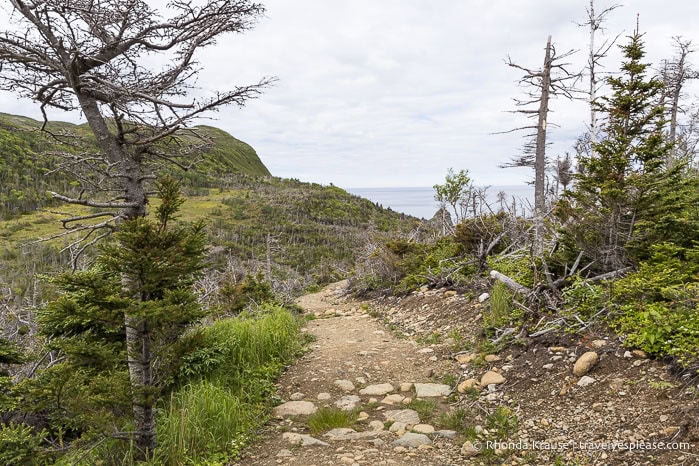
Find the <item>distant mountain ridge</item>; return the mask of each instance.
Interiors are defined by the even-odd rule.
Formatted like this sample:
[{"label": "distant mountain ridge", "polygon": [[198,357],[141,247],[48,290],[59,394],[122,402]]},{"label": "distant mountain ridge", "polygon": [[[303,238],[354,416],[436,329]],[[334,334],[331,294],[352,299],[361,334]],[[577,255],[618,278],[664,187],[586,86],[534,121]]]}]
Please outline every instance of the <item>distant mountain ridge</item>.
[{"label": "distant mountain ridge", "polygon": [[[55,160],[50,156],[51,152],[68,148],[40,130],[43,123],[28,117],[0,113],[0,219],[35,210],[51,202],[46,192],[52,190],[70,193],[78,187],[70,177],[52,171],[55,166]],[[252,147],[220,129],[209,126],[196,126],[191,129],[213,141],[213,146],[201,154],[203,160],[190,171],[182,175],[186,186],[195,188],[202,187],[219,187],[227,177],[234,175],[245,175],[255,177],[266,177],[272,175]],[[87,125],[56,121],[48,122],[46,129],[53,132],[63,131],[72,133],[89,142],[94,139]]]}]

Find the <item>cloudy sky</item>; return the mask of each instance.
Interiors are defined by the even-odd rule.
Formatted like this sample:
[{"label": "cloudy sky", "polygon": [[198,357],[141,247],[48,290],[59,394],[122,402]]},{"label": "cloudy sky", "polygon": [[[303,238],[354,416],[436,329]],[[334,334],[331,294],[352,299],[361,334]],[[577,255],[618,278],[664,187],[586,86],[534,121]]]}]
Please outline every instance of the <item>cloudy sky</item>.
[{"label": "cloudy sky", "polygon": [[[521,185],[531,178],[530,170],[497,168],[519,152],[523,141],[520,135],[493,135],[497,132],[528,124],[520,115],[511,114],[512,98],[523,96],[517,81],[521,73],[503,63],[506,57],[533,69],[541,65],[547,35],[551,34],[559,52],[581,49],[572,59],[571,69],[583,68],[589,32],[574,23],[584,21],[588,0],[263,0],[268,13],[255,29],[243,35],[225,37],[217,46],[204,50],[199,58],[204,68],[198,83],[204,92],[255,82],[262,76],[278,76],[277,84],[241,110],[233,108],[222,110],[210,123],[251,144],[274,175],[348,187],[430,186],[443,180],[447,168],[468,169],[478,185]],[[607,16],[607,38],[633,31],[638,13],[647,44],[648,60],[655,63],[672,55],[671,36],[681,35],[699,45],[699,2],[684,0],[622,0],[623,5]],[[550,121],[561,126],[551,130],[549,155],[563,154],[584,130],[588,113],[584,102],[553,101]],[[39,117],[37,105],[0,93],[1,111]],[[616,51],[606,62],[608,71],[619,67]],[[611,1],[596,0],[598,9],[611,5]],[[76,120],[79,116],[53,115],[59,119]]]}]

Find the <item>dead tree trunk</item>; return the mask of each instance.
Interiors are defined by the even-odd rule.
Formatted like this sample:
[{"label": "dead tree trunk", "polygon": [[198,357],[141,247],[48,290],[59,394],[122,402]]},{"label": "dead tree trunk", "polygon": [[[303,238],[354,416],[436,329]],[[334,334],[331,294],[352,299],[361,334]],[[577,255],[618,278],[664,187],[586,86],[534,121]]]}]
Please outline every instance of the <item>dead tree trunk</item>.
[{"label": "dead tree trunk", "polygon": [[551,85],[551,69],[552,65],[551,60],[551,36],[548,36],[545,55],[544,64],[542,70],[541,96],[539,104],[535,156],[535,210],[534,214],[535,218],[535,237],[533,251],[534,257],[540,257],[543,253],[544,237],[544,230],[543,226],[544,218],[544,213],[546,209],[545,201],[546,140],[548,108]]},{"label": "dead tree trunk", "polygon": [[607,14],[621,5],[615,4],[596,13],[594,0],[590,0],[587,10],[587,21],[577,25],[582,26],[588,26],[590,39],[588,61],[589,82],[588,101],[590,109],[589,135],[591,155],[595,153],[595,145],[598,141],[599,124],[597,118],[597,110],[596,106],[597,94],[600,86],[598,77],[597,68],[600,64],[601,60],[606,57],[609,50],[616,42],[618,35],[612,40],[605,40],[598,48],[597,43],[597,35],[598,31],[603,31],[603,25]]},{"label": "dead tree trunk", "polygon": [[[513,159],[511,163],[503,165],[503,167],[520,167],[525,166],[534,168],[535,193],[534,206],[534,236],[532,252],[535,257],[542,256],[544,247],[544,217],[546,209],[546,178],[545,174],[546,164],[546,149],[549,103],[551,98],[562,95],[572,100],[574,90],[565,83],[569,80],[576,80],[579,75],[567,71],[561,60],[575,52],[570,51],[558,57],[550,35],[547,40],[543,68],[536,70],[528,69],[513,62],[508,58],[507,65],[524,71],[525,75],[519,80],[533,89],[527,92],[528,99],[515,99],[516,106],[525,107],[514,112],[525,114],[529,118],[536,119],[536,124],[521,127],[505,132],[510,132],[522,130],[535,130],[526,136],[531,139],[525,145],[524,155]],[[531,108],[536,104],[537,108]]]}]

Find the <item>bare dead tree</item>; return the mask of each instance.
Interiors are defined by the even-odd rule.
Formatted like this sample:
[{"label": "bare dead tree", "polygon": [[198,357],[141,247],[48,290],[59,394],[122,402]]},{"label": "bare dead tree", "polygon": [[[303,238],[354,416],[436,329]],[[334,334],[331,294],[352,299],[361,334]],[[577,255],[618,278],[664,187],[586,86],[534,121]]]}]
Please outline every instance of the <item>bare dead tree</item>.
[{"label": "bare dead tree", "polygon": [[695,70],[689,61],[689,55],[695,51],[690,40],[685,40],[680,37],[673,37],[675,53],[673,59],[664,61],[660,77],[664,84],[664,88],[661,98],[661,102],[667,109],[670,121],[668,133],[669,140],[673,143],[672,156],[673,158],[677,157],[682,146],[678,136],[678,129],[679,125],[678,120],[679,115],[685,113],[686,109],[681,104],[681,100],[683,96],[683,91],[688,81],[699,78],[699,70]]},{"label": "bare dead tree", "polygon": [[[52,192],[53,197],[65,202],[101,209],[99,213],[65,219],[63,226],[83,234],[83,242],[100,238],[96,231],[112,230],[119,221],[145,216],[148,203],[148,184],[161,164],[189,167],[197,154],[208,142],[192,132],[181,132],[194,118],[228,105],[243,106],[249,99],[257,97],[274,79],[265,78],[254,84],[216,92],[207,97],[189,97],[200,68],[196,60],[197,52],[228,33],[241,33],[251,28],[264,11],[263,5],[246,0],[172,0],[165,9],[166,17],[142,0],[9,0],[13,29],[0,32],[0,88],[37,102],[47,123],[46,108],[82,112],[97,142],[81,145],[82,149],[60,154],[65,162],[59,168],[74,174],[83,186],[81,194],[75,198]],[[135,441],[140,450],[151,452],[155,444],[155,422],[152,397],[134,395],[147,392],[152,382],[150,338],[145,318],[127,314],[125,320],[129,370],[134,397]],[[168,65],[160,66],[148,58],[155,54],[160,55]]]},{"label": "bare dead tree", "polygon": [[595,104],[597,97],[602,85],[600,81],[598,69],[603,67],[602,61],[607,55],[609,51],[619,38],[619,34],[610,40],[606,38],[601,44],[597,45],[597,34],[604,31],[604,23],[608,14],[622,5],[615,4],[603,9],[599,12],[595,10],[595,4],[594,0],[590,0],[589,5],[586,9],[587,17],[585,22],[577,24],[580,26],[589,28],[589,35],[590,39],[587,69],[589,76],[588,101],[590,108],[590,124],[589,128],[591,149],[598,140],[599,127],[597,119],[597,108]]},{"label": "bare dead tree", "polygon": [[534,168],[535,176],[535,190],[534,217],[535,225],[533,255],[538,256],[542,255],[544,238],[543,226],[544,214],[546,209],[545,186],[546,152],[549,106],[549,102],[552,97],[562,96],[569,99],[574,99],[576,91],[574,85],[579,78],[581,74],[568,71],[569,64],[562,61],[576,52],[572,50],[558,56],[549,36],[546,44],[544,62],[541,69],[530,69],[517,64],[508,57],[506,63],[510,66],[526,73],[519,81],[530,88],[525,99],[514,99],[517,109],[513,112],[524,114],[529,118],[536,119],[536,124],[519,127],[505,132],[523,131],[535,131],[526,135],[531,141],[525,145],[524,155],[513,159],[511,163],[504,165],[506,167],[519,167],[526,166]]}]

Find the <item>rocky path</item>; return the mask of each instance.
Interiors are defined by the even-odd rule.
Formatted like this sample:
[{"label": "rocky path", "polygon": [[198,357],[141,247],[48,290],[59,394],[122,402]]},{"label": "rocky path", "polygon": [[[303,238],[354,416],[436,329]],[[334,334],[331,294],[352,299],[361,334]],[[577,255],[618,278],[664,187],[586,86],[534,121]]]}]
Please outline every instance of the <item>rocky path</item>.
[{"label": "rocky path", "polygon": [[[306,326],[316,339],[308,353],[281,378],[281,395],[285,402],[274,410],[275,417],[262,441],[253,447],[241,464],[250,465],[293,464],[303,466],[344,464],[407,465],[436,465],[457,464],[461,445],[453,443],[455,432],[437,429],[429,420],[450,409],[448,395],[454,387],[434,381],[434,374],[447,373],[451,364],[434,356],[431,349],[421,349],[411,340],[397,338],[356,302],[342,299],[346,283],[340,282],[318,293],[305,296],[298,302],[306,311],[318,316]],[[322,408],[349,410],[359,414],[353,426],[311,434],[306,421]]]},{"label": "rocky path", "polygon": [[[298,300],[306,313],[314,316],[305,329],[316,337],[310,351],[280,378],[278,396],[282,399],[259,442],[248,449],[240,465],[440,465],[690,465],[699,464],[699,386],[694,378],[674,377],[669,366],[623,347],[616,336],[609,334],[547,336],[507,347],[500,354],[490,354],[482,343],[481,324],[489,304],[449,290],[421,290],[406,297],[379,300],[368,304],[345,297],[346,283],[341,282]],[[354,413],[343,425],[326,420],[341,412]]]}]

